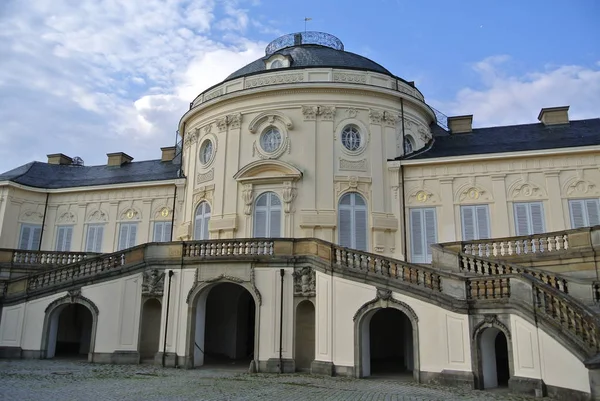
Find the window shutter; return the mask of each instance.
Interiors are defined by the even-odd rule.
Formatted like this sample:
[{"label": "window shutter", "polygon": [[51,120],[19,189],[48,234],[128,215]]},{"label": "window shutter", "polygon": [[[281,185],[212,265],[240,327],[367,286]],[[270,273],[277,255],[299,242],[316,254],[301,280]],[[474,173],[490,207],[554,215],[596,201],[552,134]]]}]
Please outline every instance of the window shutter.
[{"label": "window shutter", "polygon": [[428,208],[423,210],[425,231],[426,247],[426,257],[425,262],[430,263],[432,254],[431,245],[437,242],[436,216],[434,208]]},{"label": "window shutter", "polygon": [[367,251],[367,214],[365,209],[361,207],[355,209],[354,223],[355,223],[355,230],[354,234],[355,238],[355,249],[365,251]]},{"label": "window shutter", "polygon": [[489,225],[489,219],[488,206],[486,205],[476,206],[477,228],[477,239],[486,239],[490,238]]},{"label": "window shutter", "polygon": [[205,214],[203,218],[202,229],[202,238],[200,239],[207,240],[209,239],[209,228],[210,214]]},{"label": "window shutter", "polygon": [[166,222],[163,227],[163,242],[170,242],[171,240],[172,223],[170,222]]},{"label": "window shutter", "polygon": [[97,252],[98,253],[102,252],[103,231],[104,227],[102,226],[96,226],[95,235],[94,245],[93,252]]},{"label": "window shutter", "polygon": [[28,249],[30,234],[31,236],[31,228],[30,226],[22,225],[21,230],[21,232],[19,244],[19,249],[26,250]]},{"label": "window shutter", "polygon": [[164,224],[161,222],[155,222],[154,225],[153,241],[156,242],[163,242],[163,236]]},{"label": "window shutter", "polygon": [[41,235],[42,230],[41,226],[39,226],[33,228],[33,234],[31,250],[36,250],[36,251],[40,249],[40,245]]},{"label": "window shutter", "polygon": [[588,199],[584,202],[586,203],[586,207],[588,218],[588,225],[591,226],[600,225],[600,203],[598,199]]},{"label": "window shutter", "polygon": [[475,228],[475,224],[474,207],[472,206],[461,206],[462,217],[462,221],[463,241],[469,241],[475,239],[476,232]]},{"label": "window shutter", "polygon": [[70,251],[71,249],[71,243],[72,239],[73,227],[66,227],[65,238],[65,242],[64,246],[63,251]]},{"label": "window shutter", "polygon": [[339,234],[339,242],[340,246],[345,247],[352,247],[352,213],[350,209],[340,207],[339,212],[339,222],[338,226]]},{"label": "window shutter", "polygon": [[411,241],[411,262],[416,263],[420,263],[425,260],[425,256],[423,246],[424,241],[423,234],[422,213],[421,209],[411,209],[410,212]]},{"label": "window shutter", "polygon": [[276,238],[281,236],[281,210],[279,207],[273,208],[271,206],[270,213],[270,224],[268,236]]},{"label": "window shutter", "polygon": [[94,226],[88,226],[86,242],[86,249],[85,247],[86,252],[92,252],[94,251],[94,247],[96,232],[96,227]]},{"label": "window shutter", "polygon": [[584,214],[584,200],[570,200],[569,203],[571,214],[571,218],[572,228],[577,228],[584,227],[586,224]]},{"label": "window shutter", "polygon": [[130,248],[130,247],[134,247],[136,243],[137,225],[138,224],[129,224],[128,243],[127,247]]},{"label": "window shutter", "polygon": [[119,240],[118,249],[119,251],[125,249],[127,246],[127,242],[128,226],[124,224],[121,224],[119,232]]},{"label": "window shutter", "polygon": [[532,229],[531,234],[540,234],[545,232],[544,216],[543,209],[543,204],[540,202],[533,202],[529,204],[530,208],[531,218],[531,225]]},{"label": "window shutter", "polygon": [[526,203],[515,203],[514,207],[516,235],[518,236],[531,235],[531,228],[529,223],[529,219],[528,206]]},{"label": "window shutter", "polygon": [[63,247],[65,232],[65,227],[59,227],[58,229],[57,236],[57,240],[55,250],[58,251],[63,251]]},{"label": "window shutter", "polygon": [[266,229],[267,225],[267,217],[266,210],[262,209],[255,209],[254,233],[254,237],[266,237],[267,235]]}]

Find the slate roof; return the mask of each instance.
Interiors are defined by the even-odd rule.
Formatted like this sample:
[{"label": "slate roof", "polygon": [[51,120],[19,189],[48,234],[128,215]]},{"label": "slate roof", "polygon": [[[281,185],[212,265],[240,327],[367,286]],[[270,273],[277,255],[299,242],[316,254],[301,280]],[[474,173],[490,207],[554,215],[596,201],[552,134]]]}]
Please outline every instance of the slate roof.
[{"label": "slate roof", "polygon": [[296,68],[323,67],[353,69],[378,72],[392,76],[394,75],[378,63],[357,54],[318,45],[300,45],[281,49],[268,56],[263,57],[255,61],[236,71],[227,77],[225,81],[245,76],[266,71],[265,61],[276,54],[292,57],[291,66],[283,69]]},{"label": "slate roof", "polygon": [[600,145],[600,118],[583,120],[571,121],[568,125],[546,126],[541,123],[483,128],[475,128],[471,133],[451,134],[441,128],[433,130],[434,135],[432,144],[423,150],[397,159],[427,159],[445,157],[526,151]]},{"label": "slate roof", "polygon": [[49,164],[41,162],[32,162],[16,168],[0,175],[0,182],[9,181],[32,187],[48,189],[53,189],[92,186],[154,181],[169,180],[178,178],[179,165],[171,162],[162,162],[158,160],[150,160],[125,164],[119,167],[109,167],[105,165],[97,166],[82,166]]}]

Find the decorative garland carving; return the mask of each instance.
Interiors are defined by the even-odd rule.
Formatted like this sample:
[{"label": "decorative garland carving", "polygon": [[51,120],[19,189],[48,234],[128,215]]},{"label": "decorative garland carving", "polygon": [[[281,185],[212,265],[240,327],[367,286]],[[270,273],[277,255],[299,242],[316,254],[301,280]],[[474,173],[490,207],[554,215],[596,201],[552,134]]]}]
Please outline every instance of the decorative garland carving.
[{"label": "decorative garland carving", "polygon": [[57,219],[57,224],[75,224],[76,222],[76,217],[72,212],[68,211],[64,213]]},{"label": "decorative garland carving", "polygon": [[316,273],[314,269],[308,266],[300,268],[296,268],[293,273],[294,283],[294,295],[297,296],[311,297],[315,296],[316,292]]},{"label": "decorative garland carving", "polygon": [[371,124],[381,124],[383,117],[383,112],[378,110],[370,109],[369,112],[369,117]]},{"label": "decorative garland carving", "polygon": [[511,339],[511,335],[510,331],[507,326],[502,323],[498,318],[497,314],[485,314],[484,319],[480,322],[473,328],[473,332],[472,337],[474,341],[478,333],[482,330],[486,328],[490,328],[494,327],[502,331],[506,336],[508,341],[512,340]]},{"label": "decorative garland carving", "polygon": [[247,79],[245,82],[245,89],[266,85],[281,84],[293,83],[300,82],[304,81],[304,74],[299,73],[297,74],[275,75],[267,76],[255,79]]},{"label": "decorative garland carving", "polygon": [[345,171],[361,171],[366,172],[367,170],[367,159],[355,160],[348,160],[341,158],[339,158],[339,169]]},{"label": "decorative garland carving", "polygon": [[189,148],[192,144],[196,143],[199,137],[200,131],[199,127],[194,129],[194,130],[187,133],[184,138],[184,147],[185,149]]},{"label": "decorative garland carving", "polygon": [[160,271],[157,269],[151,269],[143,272],[142,295],[149,296],[162,296],[163,294],[165,273]]},{"label": "decorative garland carving", "polygon": [[68,290],[66,295],[51,302],[45,309],[45,314],[62,304],[67,303],[73,304],[74,303],[81,303],[92,308],[96,315],[100,314],[97,306],[89,299],[81,295],[81,288],[76,289]]},{"label": "decorative garland carving", "polygon": [[362,84],[366,83],[366,75],[353,74],[341,73],[334,73],[333,77],[333,81],[336,82],[358,83]]},{"label": "decorative garland carving", "polygon": [[253,189],[252,184],[247,184],[243,186],[242,194],[242,198],[244,202],[244,213],[247,215],[251,215],[252,213],[253,197]]},{"label": "decorative garland carving", "polygon": [[393,294],[391,290],[383,288],[377,288],[376,297],[372,300],[367,302],[361,306],[353,316],[353,322],[370,307],[376,304],[381,301],[392,303],[398,306],[409,318],[413,322],[418,322],[418,316],[411,307],[407,304],[397,299],[393,298]]},{"label": "decorative garland carving", "polygon": [[581,178],[577,178],[568,185],[566,189],[566,196],[572,196],[576,194],[587,196],[592,195],[597,195],[599,192],[595,184],[587,180]]},{"label": "decorative garland carving", "polygon": [[285,186],[282,193],[282,197],[284,202],[284,212],[287,214],[291,212],[292,208],[292,203],[295,198],[297,194],[297,192],[293,185],[293,183],[289,181],[285,182],[284,183],[284,187]]},{"label": "decorative garland carving", "polygon": [[92,212],[88,215],[87,221],[90,222],[106,222],[108,221],[108,217],[107,213],[99,209]]},{"label": "decorative garland carving", "polygon": [[28,210],[21,214],[20,221],[33,222],[39,222],[41,223],[43,219],[43,214],[36,211]]},{"label": "decorative garland carving", "polygon": [[318,113],[318,107],[316,106],[307,106],[303,105],[302,108],[302,113],[304,117],[305,120],[315,120]]},{"label": "decorative garland carving", "polygon": [[544,196],[543,190],[538,186],[532,183],[528,182],[521,182],[512,189],[511,194],[511,198],[539,198]]}]

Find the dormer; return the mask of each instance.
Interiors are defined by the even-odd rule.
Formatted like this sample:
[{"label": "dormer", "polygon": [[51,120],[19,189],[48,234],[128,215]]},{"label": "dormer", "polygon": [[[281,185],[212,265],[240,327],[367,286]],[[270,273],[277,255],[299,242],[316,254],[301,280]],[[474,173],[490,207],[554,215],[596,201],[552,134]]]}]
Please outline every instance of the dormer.
[{"label": "dormer", "polygon": [[273,54],[265,61],[265,65],[267,70],[276,69],[287,68],[291,66],[291,62],[292,60],[290,56],[279,54]]}]

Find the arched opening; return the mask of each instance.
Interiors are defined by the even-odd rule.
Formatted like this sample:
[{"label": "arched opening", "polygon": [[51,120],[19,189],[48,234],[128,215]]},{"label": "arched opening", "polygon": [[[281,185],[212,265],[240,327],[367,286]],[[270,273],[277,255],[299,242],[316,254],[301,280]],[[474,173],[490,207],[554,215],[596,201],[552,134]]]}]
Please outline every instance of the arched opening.
[{"label": "arched opening", "polygon": [[256,305],[253,297],[243,286],[232,283],[220,283],[204,291],[198,298],[196,306],[196,315],[194,339],[194,367],[210,364],[215,365],[235,365],[247,368],[254,357],[254,350],[256,327]]},{"label": "arched opening", "polygon": [[304,300],[297,305],[296,312],[295,341],[295,354],[294,352],[296,370],[301,371],[310,371],[310,368],[315,356],[315,308],[312,302],[307,300]]},{"label": "arched opening", "polygon": [[52,314],[50,318],[48,345],[46,357],[49,358],[59,357],[66,358],[87,358],[91,350],[91,342],[93,327],[93,316],[89,309],[82,304],[72,303],[58,307]]},{"label": "arched opening", "polygon": [[484,389],[508,386],[508,382],[510,377],[508,342],[504,332],[494,327],[484,329],[480,337],[480,346],[483,382]]},{"label": "arched opening", "polygon": [[144,302],[142,310],[142,324],[140,342],[140,359],[143,361],[153,360],[155,355],[159,349],[160,326],[161,320],[161,303],[157,298],[152,298]]},{"label": "arched opening", "polygon": [[351,192],[344,195],[340,198],[338,208],[338,239],[341,246],[364,251],[368,251],[367,238],[367,207],[365,199],[358,193]]},{"label": "arched opening", "polygon": [[210,206],[207,202],[203,201],[198,206],[195,213],[194,230],[194,240],[205,240],[209,239],[209,223],[211,214],[211,210]]}]

